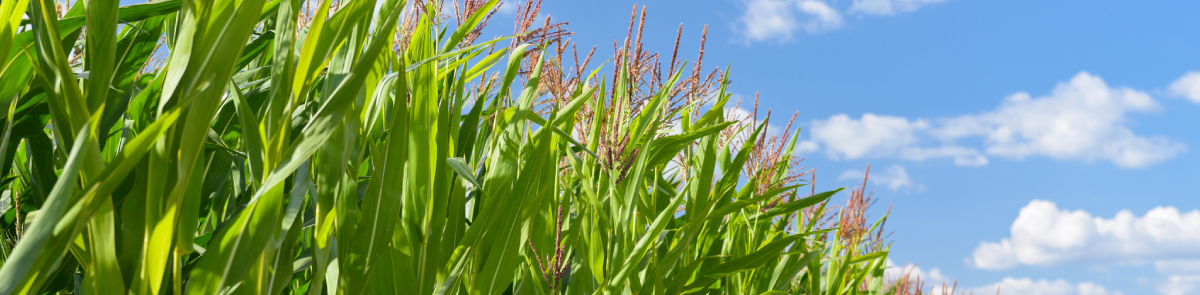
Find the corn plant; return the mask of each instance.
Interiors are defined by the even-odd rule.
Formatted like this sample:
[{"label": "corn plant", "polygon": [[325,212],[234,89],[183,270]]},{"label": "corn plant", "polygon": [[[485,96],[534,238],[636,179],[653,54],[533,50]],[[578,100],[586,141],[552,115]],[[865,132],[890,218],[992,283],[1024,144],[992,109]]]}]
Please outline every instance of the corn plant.
[{"label": "corn plant", "polygon": [[581,63],[563,23],[539,22],[539,2],[520,3],[512,35],[476,42],[500,1],[432,1],[166,0],[119,7],[116,0],[81,1],[68,7],[45,0],[6,0],[0,4],[0,92],[5,128],[0,142],[1,212],[0,294],[367,294],[874,294],[881,291],[886,248],[880,235],[882,219],[868,226],[863,188],[855,189],[841,210],[829,203],[837,191],[804,193],[807,175],[793,152],[799,131],[770,135],[765,120],[730,115],[729,69],[703,69],[703,48],[694,64],[644,51],[641,38],[646,9],[630,18],[630,33],[608,62],[591,68],[594,47]]}]

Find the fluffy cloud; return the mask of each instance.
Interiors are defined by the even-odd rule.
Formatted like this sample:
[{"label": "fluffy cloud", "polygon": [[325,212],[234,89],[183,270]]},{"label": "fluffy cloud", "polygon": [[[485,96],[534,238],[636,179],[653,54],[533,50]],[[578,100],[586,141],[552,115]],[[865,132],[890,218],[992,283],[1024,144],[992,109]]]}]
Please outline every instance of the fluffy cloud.
[{"label": "fluffy cloud", "polygon": [[[791,40],[795,32],[801,30],[811,34],[820,33],[841,28],[844,22],[842,12],[828,4],[825,0],[743,0],[747,8],[735,26],[743,33],[747,42],[758,42],[772,40],[781,42]],[[862,15],[891,15],[914,11],[924,6],[942,2],[946,0],[855,0],[847,12]]]},{"label": "fluffy cloud", "polygon": [[1200,275],[1172,275],[1164,282],[1158,285],[1157,288],[1160,294],[1167,295],[1190,295],[1200,293]]},{"label": "fluffy cloud", "polygon": [[976,150],[950,144],[931,147],[923,147],[919,144],[928,137],[932,127],[928,121],[919,119],[911,120],[901,117],[876,115],[868,113],[856,120],[844,114],[837,114],[826,120],[814,120],[810,129],[811,140],[805,142],[813,151],[824,145],[827,156],[836,159],[856,159],[872,157],[881,158],[897,158],[906,160],[919,161],[936,158],[953,158],[956,164],[968,166],[986,165],[988,160]]},{"label": "fluffy cloud", "polygon": [[[740,149],[745,139],[755,131],[755,128],[767,120],[765,112],[760,114],[756,119],[751,111],[739,106],[725,108],[725,119],[733,121],[739,121],[746,126],[736,134],[734,139],[729,143],[734,150]],[[767,122],[767,126],[763,132],[759,137],[766,140],[783,136],[786,128],[774,123],[782,121],[779,117],[772,116],[771,122]],[[792,151],[794,155],[805,154],[811,151],[810,148],[798,143]],[[669,134],[678,134],[678,126],[672,126]],[[788,136],[794,136],[794,132]],[[739,98],[736,94],[734,98]],[[789,118],[782,118],[785,120]]]},{"label": "fluffy cloud", "polygon": [[812,141],[806,141],[808,140],[797,143],[796,151],[794,152],[801,154],[806,154],[818,151],[821,148],[818,144]]},{"label": "fluffy cloud", "polygon": [[[877,171],[869,176],[869,181],[874,184],[882,186],[894,191],[914,189],[920,190],[922,186],[914,183],[903,166],[898,165],[894,165],[881,171]],[[839,180],[847,180],[862,179],[864,171],[852,169],[844,172],[839,178]]]},{"label": "fluffy cloud", "polygon": [[1184,75],[1169,86],[1169,92],[1173,95],[1185,98],[1190,101],[1196,103],[1200,103],[1200,72],[1191,71]]},{"label": "fluffy cloud", "polygon": [[[857,120],[841,113],[824,120],[815,120],[810,127],[812,146],[825,149],[829,156],[836,159],[855,159],[869,157],[882,157],[918,161],[937,158],[952,158],[957,165],[979,166],[988,164],[987,155],[1019,160],[1029,157],[1047,157],[1060,160],[1105,161],[1124,168],[1140,168],[1165,161],[1186,150],[1183,144],[1158,136],[1143,136],[1135,134],[1128,126],[1130,114],[1157,111],[1160,107],[1157,101],[1144,92],[1122,87],[1110,87],[1099,77],[1083,72],[1057,86],[1047,95],[1035,97],[1023,92],[1010,95],[995,109],[980,113],[940,119],[910,119],[902,117],[866,114]],[[964,146],[960,141],[979,142],[979,147]]]},{"label": "fluffy cloud", "polygon": [[802,0],[797,3],[800,11],[812,18],[804,24],[804,29],[811,33],[823,32],[841,27],[843,21],[840,13],[824,2],[812,0]]},{"label": "fluffy cloud", "polygon": [[506,15],[516,13],[517,7],[520,3],[519,1],[501,1],[498,8],[497,7],[497,12]]},{"label": "fluffy cloud", "polygon": [[988,154],[1020,159],[1029,156],[1046,156],[1057,159],[1108,160],[1121,167],[1132,168],[1141,167],[1163,161],[1185,150],[1182,145],[1160,137],[1143,137],[1135,134],[1126,126],[1129,113],[1157,111],[1159,104],[1146,93],[1126,88],[1109,87],[1101,78],[1084,72],[1077,75],[1068,82],[1059,84],[1050,94],[1035,99],[1025,92],[1011,95],[994,111],[977,115],[970,115],[952,119],[941,132],[943,136],[970,135],[983,136],[986,141],[986,149]]},{"label": "fluffy cloud", "polygon": [[758,42],[770,40],[783,41],[791,40],[794,32],[802,29],[809,33],[818,33],[839,28],[844,23],[841,13],[824,2],[815,0],[748,0],[746,4],[746,10],[739,21],[741,29],[748,42]]},{"label": "fluffy cloud", "polygon": [[1157,272],[1165,274],[1193,274],[1200,275],[1200,259],[1177,259],[1175,260],[1162,260],[1154,262],[1154,266]]},{"label": "fluffy cloud", "polygon": [[928,271],[926,271],[914,264],[907,263],[902,266],[896,265],[890,258],[886,260],[886,267],[884,275],[885,280],[895,280],[907,274],[910,278],[919,278],[926,283],[936,282],[940,285],[940,282],[950,281],[949,277],[944,276],[938,268],[933,268]]},{"label": "fluffy cloud", "polygon": [[849,12],[855,13],[877,15],[892,15],[897,13],[910,12],[914,11],[926,5],[944,2],[944,0],[855,0]]},{"label": "fluffy cloud", "polygon": [[[1092,282],[1085,282],[1073,284],[1061,279],[1055,280],[1034,280],[1030,278],[1004,278],[999,282],[973,288],[958,289],[951,278],[945,275],[937,268],[926,271],[914,264],[897,265],[889,258],[886,262],[887,267],[884,274],[885,280],[889,281],[897,279],[906,274],[912,277],[920,278],[925,284],[932,286],[927,294],[988,294],[1011,295],[1120,295],[1124,293],[1117,291],[1110,291],[1103,286]],[[1160,290],[1167,288],[1190,288],[1186,279],[1177,280],[1173,279],[1159,286]],[[1163,293],[1172,295],[1179,294],[1193,294],[1188,292],[1199,289],[1182,289],[1185,293]]]},{"label": "fluffy cloud", "polygon": [[835,115],[826,120],[813,122],[811,130],[811,136],[813,140],[824,144],[829,155],[834,158],[842,158],[855,159],[870,156],[889,156],[899,151],[915,145],[918,141],[917,132],[929,129],[929,123],[923,120],[910,121],[904,117],[882,116],[868,113],[863,115],[860,119],[854,119],[844,114]]},{"label": "fluffy cloud", "polygon": [[1128,211],[1121,211],[1111,218],[1099,218],[1081,210],[1072,211],[1062,210],[1050,201],[1035,200],[1020,210],[1019,216],[1012,225],[1010,237],[997,242],[985,242],[978,246],[969,261],[973,266],[984,269],[1006,269],[1021,265],[1039,265],[1044,266],[1076,262],[1096,262],[1119,263],[1147,261],[1157,261],[1156,267],[1163,268],[1178,267],[1170,260],[1200,258],[1200,210],[1183,213],[1173,207],[1157,207],[1139,217]]},{"label": "fluffy cloud", "polygon": [[[1052,281],[1046,280],[1035,280],[1028,278],[1004,278],[1000,282],[967,290],[966,293],[977,294],[1024,295],[1118,295],[1123,293],[1116,291],[1109,291],[1104,287],[1092,282],[1085,282],[1073,284],[1061,279]],[[943,294],[940,286],[935,286],[930,294]]]},{"label": "fluffy cloud", "polygon": [[[725,118],[728,120],[733,120],[740,121],[748,125],[742,132],[747,136],[754,132],[756,127],[767,119],[764,113],[760,114],[756,119],[751,110],[748,110],[739,106],[725,109]],[[772,136],[782,136],[784,131],[782,127],[776,124],[780,119],[773,115],[773,121],[768,123],[763,135],[768,139]]]},{"label": "fluffy cloud", "polygon": [[1167,295],[1177,295],[1200,294],[1200,259],[1178,259],[1174,260],[1162,260],[1154,262],[1154,267],[1157,272],[1163,275],[1166,278],[1158,283],[1157,288],[1160,294]]}]

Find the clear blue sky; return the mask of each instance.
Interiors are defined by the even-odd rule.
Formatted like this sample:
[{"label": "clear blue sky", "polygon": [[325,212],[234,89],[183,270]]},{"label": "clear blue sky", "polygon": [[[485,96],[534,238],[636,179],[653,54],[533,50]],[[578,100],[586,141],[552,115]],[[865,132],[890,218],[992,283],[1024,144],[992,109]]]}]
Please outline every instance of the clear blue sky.
[{"label": "clear blue sky", "polygon": [[[710,25],[705,65],[733,64],[733,93],[751,99],[760,92],[763,105],[786,115],[798,109],[807,166],[818,168],[818,190],[853,185],[857,178],[847,176],[871,163],[874,188],[882,206],[895,203],[888,227],[894,231],[893,261],[916,263],[929,281],[950,280],[979,294],[994,294],[998,285],[1007,294],[1200,294],[1200,202],[1195,184],[1200,180],[1200,75],[1184,78],[1189,71],[1200,70],[1200,1],[873,0],[544,1],[543,12],[569,24],[577,45],[599,45],[598,56],[610,56],[613,39],[623,39],[633,4],[649,6],[644,42],[654,50],[669,53],[677,26],[684,24],[682,56],[693,59],[702,25]],[[501,14],[493,22],[507,23],[513,16]]]}]

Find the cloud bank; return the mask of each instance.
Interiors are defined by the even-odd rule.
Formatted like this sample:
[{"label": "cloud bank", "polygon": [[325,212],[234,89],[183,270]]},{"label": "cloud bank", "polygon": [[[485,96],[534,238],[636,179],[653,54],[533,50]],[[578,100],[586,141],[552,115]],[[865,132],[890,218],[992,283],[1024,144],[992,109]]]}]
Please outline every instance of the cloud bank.
[{"label": "cloud bank", "polygon": [[1121,211],[1111,218],[1098,217],[1081,210],[1072,211],[1060,209],[1051,201],[1035,200],[1020,210],[1019,215],[1011,227],[1011,236],[998,242],[984,242],[977,247],[968,263],[980,269],[1002,270],[1022,265],[1049,266],[1069,263],[1124,263],[1156,261],[1156,268],[1161,270],[1180,269],[1184,263],[1172,260],[1200,258],[1200,210],[1181,212],[1173,207],[1157,207],[1138,217],[1128,210]]},{"label": "cloud bank", "polygon": [[[1007,277],[995,283],[969,288],[955,288],[954,280],[946,276],[937,268],[933,268],[927,271],[913,264],[896,265],[888,258],[884,278],[889,281],[894,280],[906,274],[910,276],[919,278],[927,285],[932,286],[928,294],[989,294],[1012,295],[1123,295],[1121,291],[1111,291],[1099,284],[1090,281],[1074,284],[1062,279],[1052,280]],[[1169,288],[1184,288],[1189,287],[1173,285]],[[1169,287],[1165,283],[1160,289]],[[1187,291],[1192,289],[1179,289]]]},{"label": "cloud bank", "polygon": [[1185,151],[1187,146],[1161,136],[1146,136],[1135,133],[1131,127],[1131,114],[1156,112],[1161,109],[1159,103],[1145,92],[1123,87],[1112,87],[1099,77],[1082,71],[1068,81],[1060,83],[1047,94],[1035,97],[1024,91],[1008,96],[994,109],[978,113],[938,119],[909,118],[867,113],[856,119],[843,113],[811,122],[811,139],[805,143],[813,150],[823,149],[828,156],[835,159],[887,158],[915,161],[946,158],[961,166],[980,166],[989,164],[989,156],[1019,160],[1031,157],[1045,157],[1060,160],[1108,162],[1123,168],[1141,168],[1163,162]]},{"label": "cloud bank", "polygon": [[[1012,295],[1120,295],[1124,293],[1117,291],[1110,291],[1103,286],[1093,282],[1083,282],[1076,284],[1060,279],[1056,280],[1036,280],[1029,278],[1013,278],[1009,277],[995,283],[979,287],[971,288],[964,291],[969,294],[989,294]],[[934,288],[930,294],[943,294],[940,286]]]},{"label": "cloud bank", "polygon": [[911,12],[915,11],[923,6],[944,2],[946,0],[855,0],[849,11],[852,13],[875,15],[893,15],[899,13]]},{"label": "cloud bank", "polygon": [[1194,103],[1200,103],[1200,72],[1190,71],[1184,75],[1169,86],[1169,93],[1175,96],[1183,98]]},{"label": "cloud bank", "polygon": [[840,28],[843,22],[842,14],[825,2],[814,0],[751,0],[746,2],[746,10],[737,24],[748,42],[759,42],[773,40],[781,42],[792,40],[794,32],[802,29],[809,33],[819,33]]},{"label": "cloud bank", "polygon": [[781,43],[791,41],[797,32],[801,31],[811,34],[817,34],[841,28],[844,23],[844,14],[884,16],[913,12],[924,6],[943,2],[946,0],[855,0],[844,13],[823,0],[744,0],[745,11],[735,24],[735,28],[741,33],[747,43],[773,41]]},{"label": "cloud bank", "polygon": [[[919,190],[923,189],[923,185],[915,183],[908,174],[904,166],[897,165],[893,165],[881,170],[873,170],[873,172],[868,178],[872,184],[885,187],[892,191],[903,191]],[[838,180],[861,180],[865,171],[855,169],[851,169],[844,172],[839,176]]]}]

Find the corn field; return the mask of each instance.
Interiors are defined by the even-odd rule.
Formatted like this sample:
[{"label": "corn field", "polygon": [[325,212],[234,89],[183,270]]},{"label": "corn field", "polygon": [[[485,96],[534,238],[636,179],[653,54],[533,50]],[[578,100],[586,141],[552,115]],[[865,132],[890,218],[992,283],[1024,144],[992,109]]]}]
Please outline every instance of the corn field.
[{"label": "corn field", "polygon": [[[884,280],[888,243],[882,218],[870,219],[865,212],[872,201],[865,188],[816,192],[810,185],[815,178],[794,155],[799,129],[773,134],[765,130],[771,113],[740,118],[730,113],[729,68],[703,69],[703,44],[694,64],[644,50],[641,38],[646,8],[630,16],[629,33],[606,61],[572,43],[565,25],[539,15],[540,3],[337,0],[168,0],[124,6],[113,0],[86,0],[66,5],[44,0],[0,1],[0,92],[4,129],[0,144],[0,223],[0,294],[875,294],[911,292]],[[499,5],[518,5],[512,35],[479,39]]]}]

